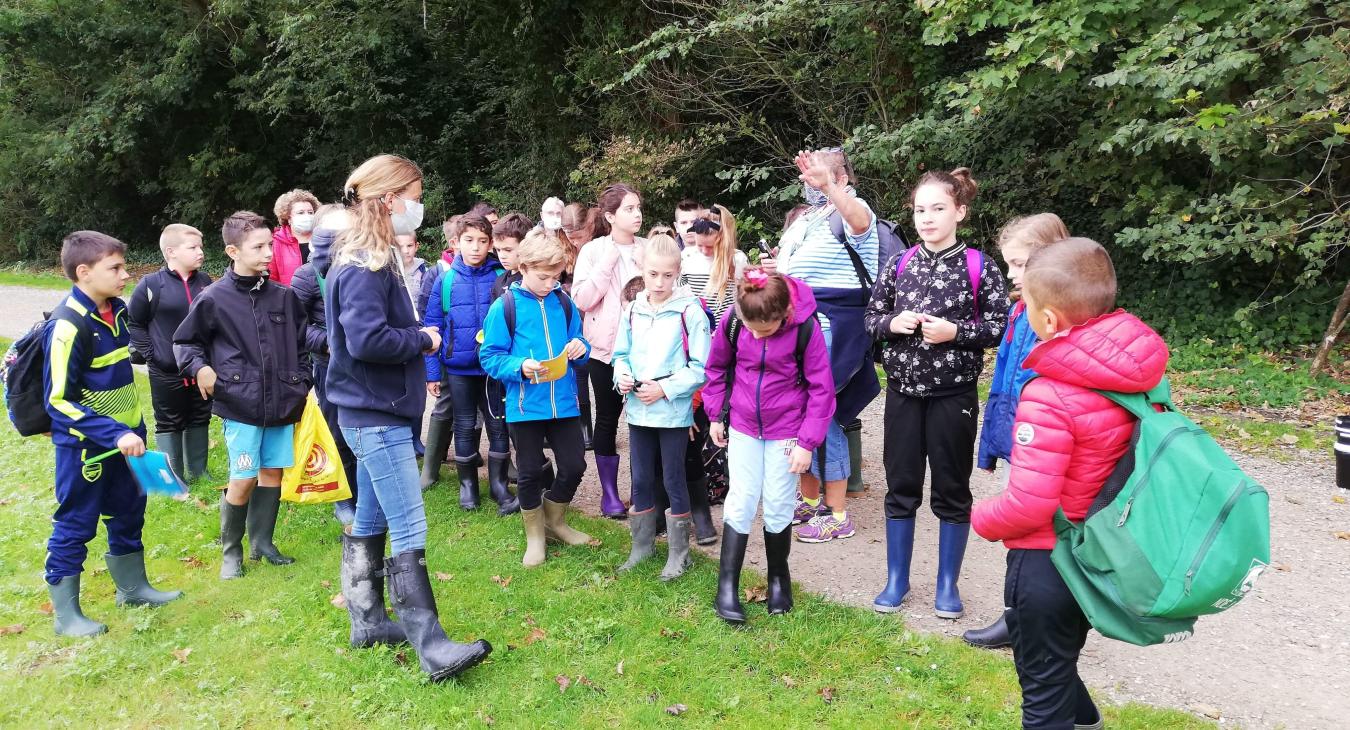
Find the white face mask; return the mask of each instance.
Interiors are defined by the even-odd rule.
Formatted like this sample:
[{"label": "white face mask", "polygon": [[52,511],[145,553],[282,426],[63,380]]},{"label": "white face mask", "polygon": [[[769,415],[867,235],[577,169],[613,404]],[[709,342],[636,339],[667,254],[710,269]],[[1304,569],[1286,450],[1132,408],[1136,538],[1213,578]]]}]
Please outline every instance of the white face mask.
[{"label": "white face mask", "polygon": [[315,218],[313,214],[298,214],[291,217],[291,226],[294,231],[302,233],[308,233],[314,230]]},{"label": "white face mask", "polygon": [[404,199],[405,211],[401,213],[391,213],[392,224],[396,235],[413,234],[420,226],[423,220],[424,208],[423,204],[416,201]]},{"label": "white face mask", "polygon": [[562,218],[561,214],[543,214],[541,217],[541,222],[545,230],[550,231],[560,230],[562,227]]}]

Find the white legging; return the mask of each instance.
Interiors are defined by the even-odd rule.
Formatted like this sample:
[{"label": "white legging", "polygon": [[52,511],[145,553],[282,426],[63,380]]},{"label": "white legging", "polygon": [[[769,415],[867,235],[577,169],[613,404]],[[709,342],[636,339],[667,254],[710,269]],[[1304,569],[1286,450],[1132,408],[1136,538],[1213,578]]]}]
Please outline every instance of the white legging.
[{"label": "white legging", "polygon": [[739,432],[733,428],[729,430],[729,443],[727,453],[729,481],[729,491],[725,498],[723,514],[725,526],[742,534],[749,534],[757,510],[762,499],[764,528],[769,532],[779,533],[790,525],[794,510],[799,476],[788,471],[789,453],[796,440],[761,440]]}]

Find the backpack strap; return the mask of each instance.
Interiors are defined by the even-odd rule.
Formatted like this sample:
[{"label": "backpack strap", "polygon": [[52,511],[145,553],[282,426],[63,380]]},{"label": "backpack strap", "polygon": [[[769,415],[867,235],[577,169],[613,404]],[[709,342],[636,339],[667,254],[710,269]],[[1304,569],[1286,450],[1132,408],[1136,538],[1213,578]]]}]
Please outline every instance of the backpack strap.
[{"label": "backpack strap", "polygon": [[451,267],[443,274],[441,283],[442,291],[442,307],[447,317],[451,311],[451,301],[452,285],[454,277],[454,271]]},{"label": "backpack strap", "polygon": [[738,339],[742,326],[742,322],[733,310],[729,316],[725,332],[729,345],[729,363],[724,376],[724,403],[718,418],[724,425],[729,423],[731,407],[731,398],[737,361]]},{"label": "backpack strap", "polygon": [[[503,303],[503,315],[508,332],[513,340],[516,333],[516,307],[515,298],[510,287],[507,287],[502,297]],[[574,302],[564,293],[560,290],[554,290],[558,297],[564,313],[566,325],[569,331],[575,307]]]},{"label": "backpack strap", "polygon": [[829,224],[834,237],[840,242],[849,257],[861,287],[872,290],[873,282],[860,255],[848,241],[841,212],[836,209],[829,217]]},{"label": "backpack strap", "polygon": [[972,288],[973,299],[975,306],[974,321],[977,326],[981,323],[981,315],[979,295],[983,265],[983,255],[979,250],[967,247],[965,254],[968,277]]},{"label": "backpack strap", "polygon": [[326,277],[319,273],[316,268],[314,272],[321,296],[326,302]]},{"label": "backpack strap", "polygon": [[915,245],[906,250],[897,261],[896,276],[897,280],[907,267],[909,263],[914,257],[918,253],[920,245]]},{"label": "backpack strap", "polygon": [[1159,384],[1148,391],[1143,393],[1125,393],[1101,390],[1093,390],[1097,393],[1130,412],[1134,416],[1141,419],[1159,412],[1155,406],[1161,406],[1163,410],[1176,411],[1175,406],[1171,398],[1169,381],[1164,377]]},{"label": "backpack strap", "polygon": [[798,324],[796,330],[796,341],[794,351],[794,356],[798,369],[798,382],[801,383],[805,382],[805,367],[804,360],[806,350],[809,344],[812,332],[811,324],[814,320],[814,316]]}]

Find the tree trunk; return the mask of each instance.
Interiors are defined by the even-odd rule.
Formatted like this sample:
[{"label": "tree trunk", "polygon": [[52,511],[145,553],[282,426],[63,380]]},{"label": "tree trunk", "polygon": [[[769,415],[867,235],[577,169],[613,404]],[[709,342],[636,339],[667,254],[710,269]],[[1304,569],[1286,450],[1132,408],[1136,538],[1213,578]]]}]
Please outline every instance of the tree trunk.
[{"label": "tree trunk", "polygon": [[1330,354],[1347,321],[1347,310],[1350,310],[1350,282],[1348,282],[1338,302],[1337,306],[1311,366],[1311,374],[1315,376],[1327,368]]}]

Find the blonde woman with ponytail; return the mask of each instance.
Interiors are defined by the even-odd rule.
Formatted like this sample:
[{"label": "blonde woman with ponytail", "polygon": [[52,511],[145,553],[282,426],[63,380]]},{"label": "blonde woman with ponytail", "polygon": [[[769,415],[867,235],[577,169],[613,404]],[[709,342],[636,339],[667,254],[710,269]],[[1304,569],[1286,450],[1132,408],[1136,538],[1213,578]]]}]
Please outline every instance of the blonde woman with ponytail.
[{"label": "blonde woman with ponytail", "polygon": [[[381,644],[411,643],[423,669],[435,682],[451,677],[481,662],[492,650],[485,640],[462,645],[447,638],[440,624],[425,557],[427,525],[413,443],[413,428],[420,428],[426,396],[422,355],[438,351],[441,338],[435,327],[420,327],[405,286],[395,247],[395,235],[414,232],[422,221],[422,173],[414,163],[396,155],[381,155],[366,161],[351,174],[343,189],[351,226],[338,235],[327,287],[330,356],[327,397],[337,408],[342,434],[357,458],[357,511],[350,533],[343,536],[341,583],[351,623],[350,643],[358,648]],[[399,623],[388,620],[383,597],[386,575]],[[391,540],[393,557],[384,559],[386,534]]]},{"label": "blonde woman with ponytail", "polygon": [[725,206],[713,205],[708,209],[707,214],[694,220],[689,227],[689,238],[693,245],[686,246],[682,254],[680,284],[687,287],[704,300],[719,320],[734,302],[736,281],[749,263],[745,254],[738,249],[735,218]]}]

